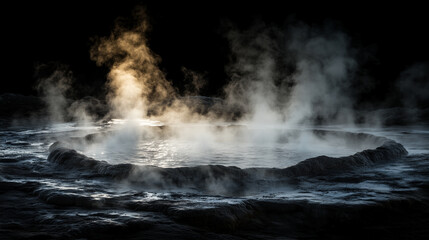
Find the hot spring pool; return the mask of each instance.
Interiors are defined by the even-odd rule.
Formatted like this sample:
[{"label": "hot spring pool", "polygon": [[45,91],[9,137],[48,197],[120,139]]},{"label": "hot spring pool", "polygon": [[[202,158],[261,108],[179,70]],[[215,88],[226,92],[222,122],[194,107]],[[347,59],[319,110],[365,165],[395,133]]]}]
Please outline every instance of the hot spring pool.
[{"label": "hot spring pool", "polygon": [[334,157],[348,156],[366,149],[371,149],[381,146],[380,142],[367,136],[351,138],[347,135],[326,131],[296,130],[281,128],[259,128],[247,126],[182,125],[165,128],[154,126],[129,129],[125,128],[115,129],[99,136],[95,135],[89,141],[79,142],[72,147],[81,153],[94,159],[106,161],[111,164],[128,163],[138,165],[151,165],[161,167],[189,167],[201,165],[213,165],[236,166],[240,168],[267,167],[284,168],[294,165],[303,160],[323,155]]}]

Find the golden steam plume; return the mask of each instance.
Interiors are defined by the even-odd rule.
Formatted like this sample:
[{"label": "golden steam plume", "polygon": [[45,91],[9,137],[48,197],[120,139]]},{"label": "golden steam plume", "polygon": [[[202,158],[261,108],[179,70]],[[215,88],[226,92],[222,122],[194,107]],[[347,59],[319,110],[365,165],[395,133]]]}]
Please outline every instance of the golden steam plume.
[{"label": "golden steam plume", "polygon": [[146,35],[149,26],[144,8],[139,8],[134,12],[134,16],[137,20],[138,24],[132,28],[127,28],[117,20],[114,30],[108,37],[99,38],[90,51],[91,59],[95,61],[98,65],[106,65],[111,68],[108,77],[108,85],[109,89],[108,100],[113,112],[111,113],[116,117],[132,119],[146,117],[150,108],[156,107],[175,96],[175,92],[170,83],[165,78],[165,74],[157,67],[160,60],[148,47]]}]

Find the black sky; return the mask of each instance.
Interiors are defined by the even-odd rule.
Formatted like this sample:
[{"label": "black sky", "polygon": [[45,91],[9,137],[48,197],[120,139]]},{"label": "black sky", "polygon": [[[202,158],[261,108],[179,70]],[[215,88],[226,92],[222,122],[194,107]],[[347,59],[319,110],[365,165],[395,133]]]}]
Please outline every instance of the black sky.
[{"label": "black sky", "polygon": [[216,1],[210,3],[202,2],[198,4],[188,3],[171,3],[167,1],[88,1],[84,2],[72,1],[58,1],[54,2],[17,2],[2,6],[1,25],[3,67],[1,85],[1,92],[10,92],[35,95],[34,85],[37,78],[34,74],[34,67],[40,64],[56,62],[69,66],[80,85],[102,86],[108,69],[98,67],[89,59],[89,49],[95,36],[105,36],[109,34],[117,17],[129,17],[132,10],[137,4],[146,6],[152,28],[149,34],[149,43],[152,50],[162,58],[161,68],[179,89],[183,85],[181,68],[184,67],[205,74],[209,82],[203,94],[212,95],[217,94],[221,85],[228,81],[228,77],[225,73],[225,66],[228,62],[229,50],[221,28],[223,22],[227,20],[244,29],[257,21],[263,21],[268,24],[283,25],[292,17],[305,22],[310,25],[319,24],[327,20],[337,22],[351,38],[353,44],[369,53],[371,60],[365,68],[373,78],[377,86],[376,93],[383,95],[383,88],[389,89],[389,83],[398,77],[401,71],[415,63],[429,60],[429,37],[427,33],[429,16],[426,9],[421,5],[374,5],[361,2],[337,4],[315,3],[302,1],[296,2],[262,1],[255,3],[220,3]]}]

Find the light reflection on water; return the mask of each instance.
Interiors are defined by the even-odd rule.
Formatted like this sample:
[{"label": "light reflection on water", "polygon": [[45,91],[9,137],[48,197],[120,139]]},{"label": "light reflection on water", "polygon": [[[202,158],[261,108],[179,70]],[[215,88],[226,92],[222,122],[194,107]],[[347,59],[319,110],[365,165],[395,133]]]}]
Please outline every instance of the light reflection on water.
[{"label": "light reflection on water", "polygon": [[336,147],[325,145],[324,148],[314,149],[311,151],[301,151],[295,144],[273,143],[268,146],[242,142],[233,144],[229,143],[215,142],[211,143],[210,146],[196,146],[192,141],[168,139],[156,139],[154,140],[142,140],[133,148],[112,149],[102,145],[94,145],[87,149],[83,150],[83,153],[98,160],[105,160],[111,163],[129,163],[141,165],[153,165],[163,167],[174,167],[204,165],[210,164],[215,165],[237,166],[242,168],[257,167],[285,167],[293,165],[302,160],[320,155],[339,156],[344,156],[352,154],[363,149],[358,149],[348,148],[344,146]]},{"label": "light reflection on water", "polygon": [[77,150],[86,155],[98,160],[104,160],[112,164],[129,163],[140,165],[152,165],[162,167],[176,167],[206,165],[215,165],[236,166],[241,168],[262,167],[270,167],[285,168],[308,158],[324,155],[335,157],[346,156],[370,148],[379,147],[375,143],[361,144],[346,144],[342,138],[320,138],[307,131],[293,136],[287,130],[269,129],[253,129],[247,133],[248,129],[231,131],[215,132],[203,126],[193,126],[186,128],[180,125],[180,132],[173,136],[161,137],[129,130],[114,132],[112,135],[90,144],[77,146]]}]

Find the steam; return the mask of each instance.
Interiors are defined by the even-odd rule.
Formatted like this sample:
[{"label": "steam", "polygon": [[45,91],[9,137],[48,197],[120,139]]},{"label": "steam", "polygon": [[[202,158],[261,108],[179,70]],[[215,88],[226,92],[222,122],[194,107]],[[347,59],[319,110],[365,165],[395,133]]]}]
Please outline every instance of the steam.
[{"label": "steam", "polygon": [[[91,58],[100,65],[106,65],[110,67],[108,86],[109,92],[107,97],[111,110],[110,116],[125,119],[126,123],[120,126],[120,131],[100,143],[109,149],[124,150],[124,145],[136,147],[143,135],[156,137],[156,133],[141,127],[143,121],[159,120],[172,128],[168,130],[171,138],[181,141],[190,141],[196,143],[197,150],[208,151],[215,147],[215,143],[235,143],[250,140],[252,144],[269,144],[279,141],[284,131],[266,131],[269,127],[295,128],[303,124],[311,125],[318,121],[326,123],[353,123],[353,100],[349,96],[351,83],[357,64],[353,57],[348,37],[340,31],[332,27],[311,28],[303,24],[294,25],[286,30],[260,23],[247,30],[239,30],[230,25],[226,36],[229,41],[231,50],[231,63],[225,68],[232,81],[225,87],[225,99],[218,104],[223,111],[228,112],[228,109],[238,109],[240,118],[236,122],[248,126],[248,130],[240,134],[232,128],[214,128],[210,122],[224,122],[232,118],[226,114],[217,114],[212,111],[203,113],[194,107],[206,100],[202,98],[181,98],[158,66],[160,59],[149,48],[146,36],[149,27],[144,10],[140,7],[133,16],[139,24],[130,28],[118,21],[110,36],[99,39],[91,50]],[[183,67],[182,70],[189,83],[184,93],[195,96],[204,85],[205,81],[202,75]],[[317,142],[317,138],[308,134],[295,136],[295,142],[305,145],[310,142]],[[193,123],[192,130],[184,125]]]},{"label": "steam", "polygon": [[[284,80],[277,70],[277,64],[276,59],[278,46],[274,39],[269,38],[269,34],[276,30],[268,28],[268,30],[264,30],[266,26],[262,25],[258,25],[253,29],[243,32],[232,30],[227,34],[234,60],[226,69],[231,77],[231,83],[225,87],[227,103],[231,106],[236,106],[244,112],[243,121],[250,122],[256,124],[269,124],[278,123],[283,119],[282,104],[286,101],[287,95],[283,84]],[[280,85],[275,83],[280,81]]]},{"label": "steam", "polygon": [[[226,36],[230,44],[231,60],[226,70],[231,80],[224,88],[224,100],[197,96],[206,83],[204,75],[183,67],[182,71],[187,82],[184,93],[189,96],[182,97],[158,66],[161,60],[148,46],[147,32],[150,28],[143,8],[138,8],[133,15],[138,24],[130,27],[118,20],[110,36],[99,38],[91,49],[91,57],[97,64],[109,67],[107,87],[109,92],[106,98],[109,105],[109,123],[115,131],[91,137],[90,144],[83,146],[83,152],[102,158],[98,153],[114,156],[110,161],[116,164],[129,156],[133,159],[151,159],[147,163],[163,167],[175,166],[184,153],[202,158],[213,153],[226,151],[228,159],[243,159],[252,165],[239,165],[251,168],[265,159],[274,159],[285,150],[285,143],[294,150],[309,153],[337,150],[341,142],[335,138],[318,136],[311,131],[290,131],[296,128],[317,123],[354,123],[352,87],[358,65],[346,34],[331,26],[311,27],[301,23],[289,26],[286,30],[261,23],[243,31],[229,24]],[[209,192],[218,193],[228,192],[234,181],[230,176],[217,176],[210,168],[202,173]],[[143,173],[132,174],[127,180],[132,182],[140,180],[157,185],[171,186],[163,177],[163,175],[149,169]],[[71,110],[77,113],[86,111],[88,106],[83,103],[72,105]],[[228,115],[238,113],[234,123],[241,127],[225,125],[232,117]],[[281,159],[283,166],[291,164],[292,159]],[[78,118],[87,121],[86,114],[77,114]],[[213,164],[212,160],[222,162],[213,156],[208,163]],[[204,110],[197,108],[201,105],[210,107]],[[282,150],[275,152],[275,146],[281,146]],[[163,122],[167,127],[159,129]],[[220,109],[221,115],[213,109]],[[237,157],[236,153],[243,154]]]},{"label": "steam", "polygon": [[353,102],[350,95],[350,87],[353,79],[357,64],[351,53],[348,37],[344,33],[330,29],[318,32],[307,27],[291,29],[291,38],[288,48],[292,54],[296,56],[296,65],[297,69],[293,76],[292,76],[296,83],[291,95],[291,101],[287,110],[290,114],[288,116],[288,121],[295,123],[321,118],[323,120],[336,123],[353,123],[354,119],[352,106]]},{"label": "steam", "polygon": [[226,88],[228,103],[238,106],[245,111],[244,120],[254,124],[280,124],[288,126],[295,126],[301,124],[313,124],[319,120],[331,123],[354,123],[353,107],[353,100],[350,96],[350,88],[357,65],[352,53],[348,37],[343,33],[332,28],[320,29],[311,28],[303,24],[291,27],[284,33],[277,28],[268,27],[261,23],[251,29],[243,32],[231,30],[228,35],[234,60],[228,68],[232,81]]},{"label": "steam", "polygon": [[[67,102],[66,94],[71,90],[72,76],[71,72],[66,69],[68,68],[61,66],[57,68],[48,76],[40,79],[36,87],[36,88],[41,95],[47,107],[48,112],[49,116],[51,122],[64,122],[65,118],[67,114],[68,100]],[[41,65],[36,69],[38,73],[46,69],[47,65]]]},{"label": "steam", "polygon": [[[222,107],[226,113],[230,109],[237,109],[240,113],[240,122],[253,125],[279,125],[292,127],[302,124],[312,124],[316,122],[354,123],[353,100],[349,95],[351,85],[357,65],[347,35],[332,27],[310,27],[301,23],[288,27],[285,31],[277,27],[260,23],[247,30],[239,30],[230,25],[226,36],[230,43],[231,53],[231,63],[225,68],[232,81],[225,87],[225,100]],[[172,86],[158,66],[161,59],[149,49],[147,36],[149,26],[144,8],[138,8],[134,13],[135,26],[127,27],[122,21],[117,21],[115,27],[110,36],[99,38],[91,50],[91,58],[99,65],[107,65],[110,69],[108,80],[109,93],[107,97],[112,117],[131,120],[153,118],[170,123],[203,122],[216,120],[221,122],[226,114],[204,113],[196,112],[192,101],[180,99],[178,92]],[[185,94],[196,96],[205,83],[203,76],[183,66],[184,77],[189,82],[186,86]]]},{"label": "steam", "polygon": [[85,97],[79,100],[73,101],[74,89],[73,82],[73,74],[66,65],[55,63],[37,65],[36,74],[44,77],[40,77],[36,87],[46,106],[49,122],[54,123],[61,123],[69,121],[73,121],[82,126],[91,126],[93,122],[97,118],[96,114],[103,114],[105,111],[102,103],[98,100],[92,97]]},{"label": "steam", "polygon": [[77,123],[81,125],[87,126],[91,126],[95,120],[106,114],[106,108],[98,99],[88,96],[81,99],[74,101],[67,109],[67,116]]},{"label": "steam", "polygon": [[[354,97],[360,84],[365,81],[356,74],[360,64],[357,58],[357,49],[351,48],[351,41],[348,36],[333,24],[315,25],[310,26],[300,22],[293,22],[284,27],[270,25],[260,22],[247,29],[239,29],[230,24],[226,28],[226,37],[229,42],[231,52],[229,64],[225,68],[230,80],[224,88],[224,95],[219,98],[198,97],[200,90],[207,84],[204,75],[182,66],[185,82],[184,98],[173,86],[158,66],[161,60],[149,47],[147,35],[150,28],[144,8],[139,7],[134,11],[133,20],[137,23],[130,26],[129,22],[118,20],[110,36],[98,38],[90,51],[91,58],[99,65],[103,65],[109,68],[106,99],[109,106],[109,114],[105,117],[132,120],[152,119],[169,124],[222,122],[234,121],[250,126],[280,126],[292,129],[301,125],[328,124],[343,124],[352,125],[357,121],[354,107],[356,103]],[[93,100],[75,102],[66,113],[67,100],[65,96],[70,92],[71,72],[60,68],[48,77],[41,80],[37,88],[46,101],[52,121],[63,121],[66,115],[71,116],[79,121],[88,122],[94,118],[86,113],[92,109]],[[427,63],[414,65],[402,73],[396,84],[402,97],[403,106],[427,106],[428,99],[427,94]],[[380,122],[373,118],[367,118],[374,122]]]},{"label": "steam", "polygon": [[182,71],[184,75],[185,80],[187,80],[187,84],[185,86],[185,95],[198,95],[200,91],[207,83],[206,79],[204,78],[204,74],[201,74],[189,69],[185,67],[182,67]]},{"label": "steam", "polygon": [[[326,123],[354,123],[353,100],[350,96],[350,88],[357,65],[348,37],[342,32],[331,27],[311,28],[304,24],[295,24],[284,31],[279,28],[260,23],[242,32],[230,25],[226,36],[230,43],[231,53],[231,63],[225,68],[232,81],[225,87],[225,98],[223,109],[239,109],[241,115],[240,122],[257,126],[278,125],[293,127],[301,124]],[[161,59],[150,50],[146,36],[149,26],[144,9],[139,7],[133,14],[137,24],[131,27],[118,20],[110,36],[99,38],[91,49],[91,58],[99,65],[106,65],[110,68],[107,85],[109,92],[107,96],[111,118],[134,120],[153,118],[170,123],[203,122],[214,120],[221,121],[220,114],[195,112],[194,103],[188,99],[180,99],[178,93],[172,86],[158,66]],[[66,103],[65,93],[70,89],[71,73],[60,69],[55,71],[50,77],[41,81],[39,87],[48,104],[53,120],[62,122]],[[188,82],[185,94],[196,96],[206,82],[201,74],[183,67],[182,70]],[[74,104],[70,110],[76,120],[91,121],[87,113],[88,103],[82,102]]]},{"label": "steam", "polygon": [[[204,75],[183,67],[182,71],[188,83],[184,92],[188,97],[182,97],[158,66],[161,60],[149,47],[147,33],[150,28],[144,8],[138,8],[134,13],[134,20],[138,23],[131,27],[118,20],[111,35],[97,39],[90,51],[91,59],[98,64],[109,67],[107,87],[109,92],[106,97],[109,107],[108,118],[115,131],[101,134],[93,138],[84,151],[111,155],[122,153],[142,159],[145,151],[163,154],[161,161],[174,160],[174,154],[186,152],[200,157],[225,148],[231,158],[240,146],[246,161],[250,161],[252,151],[258,150],[264,153],[266,158],[275,158],[274,146],[289,144],[293,149],[308,153],[313,151],[324,152],[337,148],[344,139],[317,136],[311,131],[289,131],[296,128],[312,127],[316,124],[354,124],[355,120],[353,92],[358,62],[348,36],[333,25],[311,27],[303,23],[293,23],[285,29],[260,23],[248,29],[240,30],[229,24],[226,35],[231,51],[230,62],[225,68],[230,80],[225,87],[223,99],[219,99],[197,96],[206,83]],[[56,70],[50,77],[42,79],[38,87],[48,105],[52,121],[63,121],[67,104],[66,94],[70,90],[71,74],[67,71]],[[422,79],[427,77],[427,67],[414,66],[402,74],[398,84],[405,93],[415,90],[414,85],[422,89],[405,101],[408,105],[427,100],[428,85]],[[86,113],[93,106],[98,104],[91,100],[74,102],[68,110],[79,121],[88,122],[94,119]],[[226,192],[230,178],[216,178],[212,172],[206,171],[206,183],[211,193]],[[130,178],[144,178],[146,182],[165,183],[161,173],[145,171],[143,175],[138,173]],[[233,118],[240,127],[224,124]],[[168,163],[156,163],[157,166],[169,167]],[[167,127],[159,129],[163,122]],[[188,148],[184,142],[193,144]],[[252,164],[264,159],[253,160]],[[205,106],[203,110],[197,106]],[[165,158],[171,155],[173,159]]]},{"label": "steam", "polygon": [[110,91],[108,96],[108,100],[114,117],[130,119],[140,119],[149,115],[151,108],[168,100],[175,97],[175,92],[170,83],[165,78],[164,73],[156,66],[161,59],[149,49],[146,36],[149,26],[146,19],[146,15],[143,8],[138,8],[133,14],[138,24],[129,30],[118,21],[113,31],[109,37],[100,38],[98,42],[91,50],[91,58],[99,65],[106,65],[110,67],[108,87]]}]

